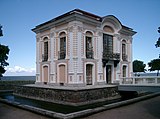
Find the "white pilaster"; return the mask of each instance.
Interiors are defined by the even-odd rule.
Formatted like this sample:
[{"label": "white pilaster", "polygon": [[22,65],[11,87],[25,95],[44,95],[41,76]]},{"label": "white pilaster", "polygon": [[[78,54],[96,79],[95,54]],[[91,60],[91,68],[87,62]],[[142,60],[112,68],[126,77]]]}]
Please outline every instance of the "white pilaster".
[{"label": "white pilaster", "polygon": [[53,32],[51,32],[50,37],[50,47],[51,51],[50,54],[51,61],[50,59],[51,62],[50,71],[51,69],[50,74],[51,72],[50,76],[51,74],[50,78],[51,77],[50,81],[51,83],[55,83],[55,69],[56,65],[55,67],[54,57],[55,53],[54,54],[55,50],[54,52],[55,48],[54,49],[55,43],[54,45],[55,41],[55,33]]},{"label": "white pilaster", "polygon": [[81,51],[82,45],[81,47],[82,43],[81,45],[82,35],[82,33],[80,32],[78,32],[77,41],[78,39],[78,48],[77,52],[78,56],[77,59],[78,57],[78,68],[77,66],[78,70],[78,73],[82,73],[83,72],[82,69],[83,71],[82,65],[83,67],[81,55]]}]

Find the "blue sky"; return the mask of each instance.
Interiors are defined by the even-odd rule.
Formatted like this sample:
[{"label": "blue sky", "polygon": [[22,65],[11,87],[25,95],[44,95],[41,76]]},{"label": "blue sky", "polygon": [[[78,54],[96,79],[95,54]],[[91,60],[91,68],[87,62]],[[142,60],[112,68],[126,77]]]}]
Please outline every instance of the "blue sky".
[{"label": "blue sky", "polygon": [[53,18],[63,14],[76,8],[84,10],[100,16],[113,15],[117,17],[121,22],[122,24],[132,28],[138,33],[134,36],[133,45],[133,60],[137,59],[143,61],[147,64],[151,60],[158,57],[160,50],[159,48],[155,48],[155,43],[159,36],[157,30],[160,25],[160,0],[0,0],[0,23],[3,27],[3,37],[0,37],[0,43],[3,44],[8,45],[10,49],[10,52],[8,61],[10,65],[7,67],[7,71],[4,75],[35,75],[35,67],[36,42],[35,33],[32,32],[31,29],[38,25],[47,21]]}]

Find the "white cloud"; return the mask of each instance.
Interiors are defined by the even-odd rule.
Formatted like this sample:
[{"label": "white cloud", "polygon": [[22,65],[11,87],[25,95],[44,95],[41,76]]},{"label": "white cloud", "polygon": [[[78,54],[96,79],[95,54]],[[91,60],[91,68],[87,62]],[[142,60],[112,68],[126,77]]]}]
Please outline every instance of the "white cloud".
[{"label": "white cloud", "polygon": [[34,68],[26,68],[19,66],[16,66],[12,67],[7,67],[6,69],[6,73],[3,75],[10,76],[22,76],[35,75],[36,69]]}]

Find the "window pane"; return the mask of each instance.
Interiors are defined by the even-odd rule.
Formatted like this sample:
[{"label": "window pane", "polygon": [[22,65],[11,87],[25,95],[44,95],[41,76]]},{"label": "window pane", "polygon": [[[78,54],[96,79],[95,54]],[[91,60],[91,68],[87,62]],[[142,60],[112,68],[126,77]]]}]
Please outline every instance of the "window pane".
[{"label": "window pane", "polygon": [[113,52],[113,36],[105,34],[103,34],[103,50],[105,50],[107,52]]}]

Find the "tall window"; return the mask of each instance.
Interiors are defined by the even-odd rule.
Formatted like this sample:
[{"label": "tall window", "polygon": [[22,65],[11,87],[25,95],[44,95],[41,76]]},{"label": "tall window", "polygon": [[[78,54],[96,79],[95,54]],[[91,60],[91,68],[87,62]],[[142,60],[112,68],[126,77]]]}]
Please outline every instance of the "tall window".
[{"label": "tall window", "polygon": [[44,49],[43,53],[45,54],[42,55],[42,59],[43,61],[47,61],[48,59],[48,40],[47,42],[48,38],[44,38],[44,47],[43,51]]},{"label": "tall window", "polygon": [[86,81],[87,85],[92,85],[92,67],[94,67],[90,64],[87,64],[86,67]]},{"label": "tall window", "polygon": [[123,70],[122,68],[123,72],[123,76],[121,77],[126,77],[126,72],[127,66],[123,66]]},{"label": "tall window", "polygon": [[104,52],[111,53],[113,52],[113,36],[107,34],[103,34],[103,48]]},{"label": "tall window", "polygon": [[126,48],[126,41],[123,40],[122,43],[122,59],[123,61],[127,61]]},{"label": "tall window", "polygon": [[66,35],[63,31],[60,35],[60,48],[59,55],[59,59],[65,59],[66,55]]},{"label": "tall window", "polygon": [[93,58],[93,52],[92,39],[92,33],[90,32],[86,32],[86,58]]}]

